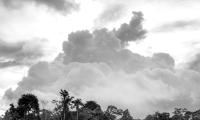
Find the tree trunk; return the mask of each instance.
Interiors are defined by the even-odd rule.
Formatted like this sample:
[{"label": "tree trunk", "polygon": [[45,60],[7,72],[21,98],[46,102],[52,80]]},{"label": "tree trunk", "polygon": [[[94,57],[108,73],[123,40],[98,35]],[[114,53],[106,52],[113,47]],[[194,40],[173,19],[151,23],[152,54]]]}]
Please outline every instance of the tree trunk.
[{"label": "tree trunk", "polygon": [[77,111],[76,120],[80,119],[79,118],[79,108],[78,105],[76,109]]},{"label": "tree trunk", "polygon": [[68,115],[67,117],[68,109],[66,101],[66,98],[64,98],[64,102],[63,100],[64,104],[63,109],[63,120],[67,120],[68,118],[67,119]]}]

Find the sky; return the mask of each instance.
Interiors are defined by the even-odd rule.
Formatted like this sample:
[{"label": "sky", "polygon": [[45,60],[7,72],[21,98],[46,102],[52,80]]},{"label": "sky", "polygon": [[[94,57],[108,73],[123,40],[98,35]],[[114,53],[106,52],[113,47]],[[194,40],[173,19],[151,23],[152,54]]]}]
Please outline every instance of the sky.
[{"label": "sky", "polygon": [[0,112],[3,113],[7,108],[10,102],[15,102],[20,95],[24,93],[29,92],[36,94],[40,100],[50,101],[57,98],[59,89],[66,89],[73,95],[81,98],[84,100],[95,100],[104,107],[111,104],[118,106],[124,109],[128,107],[134,118],[143,117],[158,110],[161,111],[171,111],[176,107],[185,107],[192,110],[196,110],[200,108],[199,102],[200,66],[200,16],[198,11],[200,11],[200,0],[83,0],[0,0],[0,91],[1,105]]}]

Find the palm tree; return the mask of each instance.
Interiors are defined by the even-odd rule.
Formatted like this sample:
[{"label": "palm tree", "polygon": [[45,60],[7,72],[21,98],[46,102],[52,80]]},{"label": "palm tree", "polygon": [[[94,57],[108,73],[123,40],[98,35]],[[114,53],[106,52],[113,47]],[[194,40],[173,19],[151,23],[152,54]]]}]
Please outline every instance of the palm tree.
[{"label": "palm tree", "polygon": [[61,88],[60,94],[62,98],[63,110],[63,120],[67,120],[67,114],[69,118],[68,112],[69,114],[69,107],[70,103],[74,97],[68,95],[70,94],[65,90],[62,90]]},{"label": "palm tree", "polygon": [[80,119],[79,118],[79,108],[80,106],[84,106],[84,105],[81,100],[82,99],[77,99],[73,101],[72,102],[76,108],[76,112],[77,112],[76,116],[76,120]]}]

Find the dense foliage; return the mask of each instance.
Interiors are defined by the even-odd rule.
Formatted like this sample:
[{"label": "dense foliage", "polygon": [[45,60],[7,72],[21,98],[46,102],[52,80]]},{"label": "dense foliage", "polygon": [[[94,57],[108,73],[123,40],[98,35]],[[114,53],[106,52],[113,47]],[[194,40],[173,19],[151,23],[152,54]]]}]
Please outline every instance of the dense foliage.
[{"label": "dense foliage", "polygon": [[[134,120],[134,119],[131,115],[128,109],[124,110],[118,108],[112,105],[108,106],[106,110],[104,111],[102,110],[100,105],[94,101],[88,101],[85,103],[82,102],[81,99],[76,99],[72,96],[69,95],[68,91],[64,90],[61,90],[60,93],[61,99],[59,100],[53,100],[52,103],[55,104],[55,108],[52,111],[44,109],[40,109],[39,106],[38,100],[36,96],[32,94],[25,94],[21,96],[16,107],[12,104],[10,104],[10,108],[5,112],[5,114],[1,120]],[[165,112],[161,113],[159,112],[155,112],[157,113],[151,115],[147,115],[145,119],[143,120],[200,120],[200,109],[199,111],[191,112],[184,108],[175,108],[173,115],[170,116],[170,114]]]}]

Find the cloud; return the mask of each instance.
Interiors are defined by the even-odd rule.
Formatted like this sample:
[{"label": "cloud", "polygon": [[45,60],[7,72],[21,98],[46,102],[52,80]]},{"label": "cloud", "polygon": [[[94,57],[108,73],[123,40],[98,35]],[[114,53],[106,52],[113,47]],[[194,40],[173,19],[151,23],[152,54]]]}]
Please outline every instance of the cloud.
[{"label": "cloud", "polygon": [[[30,69],[27,76],[22,81],[18,83],[18,86],[16,90],[7,90],[4,96],[4,99],[8,99],[10,100],[18,98],[22,93],[30,92],[30,91],[38,95],[40,99],[46,99],[50,100],[56,96],[59,89],[67,89],[73,94],[82,98],[85,100],[89,100],[90,99],[95,100],[105,107],[106,105],[113,104],[123,108],[128,108],[133,111],[135,116],[140,117],[145,115],[151,112],[159,110],[172,110],[174,106],[181,107],[185,106],[190,109],[194,109],[196,105],[198,105],[199,92],[195,90],[199,89],[199,80],[200,74],[192,70],[178,70],[174,68],[170,68],[162,67],[167,65],[171,65],[171,60],[166,60],[166,62],[160,62],[159,59],[155,60],[155,56],[149,57],[143,57],[144,61],[137,61],[129,59],[132,64],[126,66],[127,68],[120,68],[116,69],[106,63],[102,62],[90,62],[86,63],[81,61],[77,62],[63,63],[62,59],[64,59],[63,56],[61,58],[57,58],[54,62],[50,63],[46,62],[40,62],[32,67]],[[141,59],[139,58],[143,56],[137,55],[132,56],[136,59]],[[163,53],[159,53],[164,55],[169,56]],[[126,69],[130,70],[126,73]],[[166,57],[161,57],[162,60]],[[169,105],[169,107],[164,105],[164,104]],[[120,64],[126,64],[125,62]]]},{"label": "cloud", "polygon": [[106,7],[97,19],[95,20],[96,24],[102,25],[100,24],[106,24],[117,20],[120,19],[121,16],[123,15],[125,7],[123,4],[116,4],[107,6]]},{"label": "cloud", "polygon": [[181,21],[170,22],[172,23],[167,23],[156,28],[155,29],[154,31],[159,32],[168,32],[177,30],[188,29],[198,29],[200,25],[200,21],[198,20],[192,20],[188,21],[180,20]]},{"label": "cloud", "polygon": [[114,31],[116,35],[122,42],[122,43],[126,43],[125,44],[129,41],[134,41],[142,39],[145,37],[146,30],[144,30],[142,24],[144,19],[143,18],[143,14],[140,12],[133,12],[133,16],[134,15],[129,23],[130,24],[125,23],[121,25],[119,29],[115,30],[114,28]]},{"label": "cloud", "polygon": [[195,4],[199,3],[199,0],[189,0],[191,1],[185,0],[166,0],[168,1],[164,0],[153,0],[149,1],[147,0],[143,0],[146,2],[150,2],[153,3],[151,2],[157,3],[161,4],[160,3],[168,4],[174,6],[180,6],[184,4],[188,4],[186,5],[191,4]]},{"label": "cloud", "polygon": [[200,54],[198,53],[197,53],[194,58],[194,59],[189,62],[188,68],[194,70],[198,72],[200,72]]},{"label": "cloud", "polygon": [[45,41],[44,39],[33,39],[35,40],[25,41],[24,41],[13,43],[6,42],[2,40],[0,40],[0,68],[5,67],[20,65],[24,65],[32,63],[35,59],[36,60],[44,55],[43,53],[44,51],[42,47]]},{"label": "cloud", "polygon": [[16,66],[21,65],[21,64],[15,61],[7,61],[5,62],[0,62],[0,68],[3,68],[11,66]]},{"label": "cloud", "polygon": [[97,62],[95,61],[104,62],[109,62],[108,59],[111,60],[112,60],[112,58],[116,56],[117,53],[116,52],[119,48],[120,50],[120,40],[111,32],[110,32],[106,29],[99,29],[101,30],[97,30],[92,33],[90,33],[87,31],[77,31],[79,32],[69,34],[68,39],[68,41],[64,42],[63,45],[63,50],[65,53],[65,57],[64,61],[66,64],[70,62],[86,62],[84,63],[91,62]]},{"label": "cloud", "polygon": [[78,3],[74,2],[76,1],[70,0],[2,0],[3,5],[9,8],[20,8],[24,5],[30,4],[33,3],[36,5],[40,5],[39,6],[43,5],[49,8],[62,13],[65,14],[72,11],[72,10],[76,10],[80,8],[79,7]]},{"label": "cloud", "polygon": [[[28,72],[28,75],[19,82],[17,88],[13,90],[8,88],[4,95],[4,100],[15,100],[22,94],[28,92],[35,93],[41,99],[53,100],[58,94],[58,89],[64,89],[69,90],[72,94],[85,100],[95,100],[101,104],[104,107],[110,104],[116,105],[122,108],[129,108],[137,118],[158,110],[172,110],[175,105],[181,107],[185,105],[192,109],[199,104],[199,83],[200,73],[194,70],[186,68],[178,69],[174,66],[175,61],[168,53],[156,53],[149,57],[142,56],[127,49],[121,42],[135,41],[142,38],[143,34],[137,34],[141,31],[145,31],[141,27],[142,13],[135,13],[137,16],[134,16],[129,24],[121,25],[127,27],[121,27],[116,30],[110,31],[105,28],[96,30],[92,32],[86,30],[73,32],[68,35],[68,41],[63,42],[63,53],[60,53],[54,61],[50,62],[39,62],[31,67]],[[168,104],[170,107],[166,106],[162,104]]]}]

